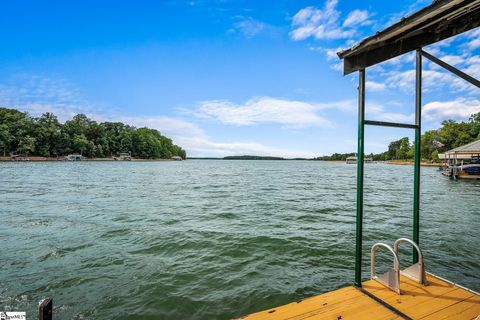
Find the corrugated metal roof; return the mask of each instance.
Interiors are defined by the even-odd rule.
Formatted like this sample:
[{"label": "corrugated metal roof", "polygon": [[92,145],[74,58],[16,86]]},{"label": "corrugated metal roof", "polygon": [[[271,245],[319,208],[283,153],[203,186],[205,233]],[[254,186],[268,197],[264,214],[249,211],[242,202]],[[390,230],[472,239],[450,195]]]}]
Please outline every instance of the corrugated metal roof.
[{"label": "corrugated metal roof", "polygon": [[349,49],[337,53],[340,58],[344,60],[344,73],[347,74],[363,68],[368,67],[411,51],[472,29],[480,25],[480,0],[437,0],[430,5],[401,20],[376,34],[366,38]]},{"label": "corrugated metal roof", "polygon": [[446,152],[445,153],[445,154],[464,153],[479,153],[480,155],[480,140],[467,144],[453,149]]}]

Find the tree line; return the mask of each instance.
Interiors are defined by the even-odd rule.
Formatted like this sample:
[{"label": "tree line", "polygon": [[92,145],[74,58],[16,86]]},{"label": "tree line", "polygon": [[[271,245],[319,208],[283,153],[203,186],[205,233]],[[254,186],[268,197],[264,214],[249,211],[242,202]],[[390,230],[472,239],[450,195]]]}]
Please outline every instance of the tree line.
[{"label": "tree line", "polygon": [[[439,129],[426,131],[421,137],[421,154],[422,160],[429,161],[435,161],[439,160],[438,154],[461,146],[480,139],[480,112],[473,115],[466,121],[458,122],[451,120],[443,121]],[[372,157],[374,161],[407,160],[413,160],[415,151],[414,142],[410,142],[408,137],[404,137],[400,139],[392,142],[388,145],[388,150],[382,153],[366,155],[364,156]],[[317,160],[338,160],[345,161],[347,157],[357,155],[354,153],[336,153],[329,156],[325,156],[314,158]]]},{"label": "tree line", "polygon": [[71,119],[62,124],[53,113],[48,112],[39,117],[32,117],[28,113],[6,108],[0,108],[0,151],[4,156],[14,152],[27,155],[49,157],[55,157],[75,153],[79,153],[87,157],[93,157],[100,158],[113,156],[125,152],[131,152],[132,157],[151,159],[168,159],[174,156],[179,156],[186,159],[186,151],[174,144],[172,140],[164,136],[157,130],[144,127],[138,128],[118,122],[106,122],[98,123],[83,114],[78,114]]}]

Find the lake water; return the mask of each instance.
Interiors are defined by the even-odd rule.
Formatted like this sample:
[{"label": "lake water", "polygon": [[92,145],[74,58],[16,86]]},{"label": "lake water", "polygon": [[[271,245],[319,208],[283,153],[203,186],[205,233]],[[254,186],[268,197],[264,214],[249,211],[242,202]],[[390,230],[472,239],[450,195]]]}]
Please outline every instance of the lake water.
[{"label": "lake water", "polygon": [[[351,284],[353,279],[355,224],[356,165],[308,161],[246,161],[189,160],[181,162],[91,162],[0,163],[0,251],[0,310],[26,311],[31,319],[36,317],[38,301],[46,297],[54,297],[55,319],[227,319],[283,304]],[[422,168],[422,195],[420,240],[426,259],[427,270],[478,291],[480,287],[480,182],[454,181],[442,176],[436,168]],[[412,237],[413,166],[366,165],[364,267],[364,277],[369,278],[369,249],[374,242],[383,241],[391,244],[399,237]],[[386,268],[391,265],[390,256],[381,257],[380,264]],[[400,257],[406,265],[411,254],[408,249]]]}]

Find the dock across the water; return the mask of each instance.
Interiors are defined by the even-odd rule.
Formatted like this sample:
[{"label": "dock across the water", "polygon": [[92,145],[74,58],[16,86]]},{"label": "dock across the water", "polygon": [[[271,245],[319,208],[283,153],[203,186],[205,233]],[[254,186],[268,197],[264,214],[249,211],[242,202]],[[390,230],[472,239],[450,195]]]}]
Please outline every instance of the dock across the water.
[{"label": "dock across the water", "polygon": [[427,275],[428,284],[424,286],[401,275],[401,291],[400,295],[374,280],[364,281],[361,289],[351,286],[306,299],[300,302],[296,302],[252,314],[243,318],[245,320],[322,320],[326,319],[337,320],[368,320],[419,319],[430,320],[453,319],[476,319],[480,314],[480,295],[474,292],[456,285],[432,275]]}]

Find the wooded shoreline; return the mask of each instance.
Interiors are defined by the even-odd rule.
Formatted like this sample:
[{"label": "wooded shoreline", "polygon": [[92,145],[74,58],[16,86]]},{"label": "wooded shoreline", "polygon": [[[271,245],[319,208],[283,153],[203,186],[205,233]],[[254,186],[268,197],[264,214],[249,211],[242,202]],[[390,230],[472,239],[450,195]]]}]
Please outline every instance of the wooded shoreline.
[{"label": "wooded shoreline", "polygon": [[145,127],[140,128],[119,122],[97,122],[82,114],[77,114],[70,120],[61,123],[54,114],[47,112],[38,117],[34,117],[25,112],[17,110],[0,107],[0,155],[5,156],[20,157],[16,160],[25,160],[40,157],[39,159],[51,158],[55,160],[59,157],[70,155],[81,155],[89,159],[112,158],[116,155],[120,157],[128,153],[129,157],[144,159],[168,159],[175,157],[186,158],[186,151],[179,146],[174,144],[171,139],[161,134],[158,130]]},{"label": "wooded shoreline", "polygon": [[[65,160],[61,158],[45,157],[35,156],[28,157],[28,160],[17,161],[12,159],[11,157],[4,157],[0,156],[0,162],[71,162]],[[106,157],[104,158],[90,158],[82,159],[81,162],[107,162],[111,161],[120,162],[125,162],[121,160],[116,160],[112,157]],[[301,161],[320,161],[336,163],[345,163],[345,161],[339,160],[325,160],[303,159],[289,159],[284,158],[280,159],[268,159],[269,160],[283,161],[287,160],[294,161],[296,160]],[[392,165],[413,165],[414,163],[410,161],[380,161],[376,163]],[[172,161],[178,161],[175,159],[155,159],[135,158],[129,161],[142,162]],[[440,167],[444,164],[440,163],[436,163],[422,162],[420,166],[429,167]],[[188,158],[184,160],[229,160],[231,159],[219,158]],[[267,159],[245,159],[248,160],[255,160],[262,161]]]},{"label": "wooded shoreline", "polygon": [[[382,163],[385,163],[383,164],[400,165],[414,165],[414,162],[412,161],[387,161]],[[421,166],[430,167],[441,167],[445,164],[439,163],[421,162]]]},{"label": "wooded shoreline", "polygon": [[[0,162],[71,162],[73,161],[68,161],[61,158],[44,157],[36,156],[28,156],[28,160],[24,160],[18,161],[19,160],[14,160],[10,157],[0,157]],[[112,157],[107,157],[103,158],[84,158],[79,162],[106,162],[110,161],[121,162],[126,162],[121,160],[116,160]],[[132,161],[139,162],[137,161],[145,162],[168,161],[178,161],[174,159],[155,159],[137,158],[128,161]]]}]

